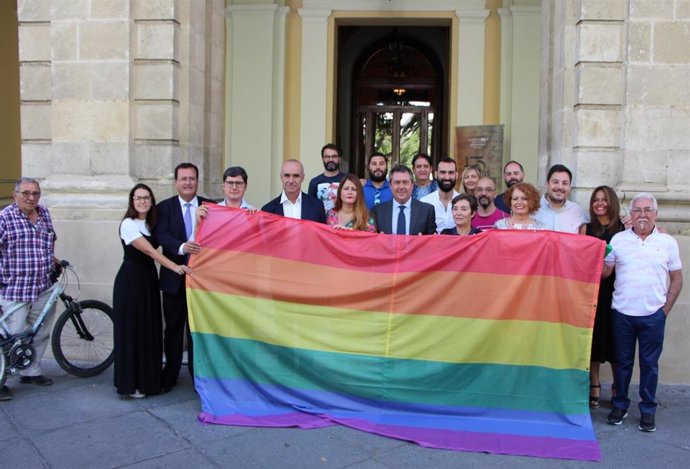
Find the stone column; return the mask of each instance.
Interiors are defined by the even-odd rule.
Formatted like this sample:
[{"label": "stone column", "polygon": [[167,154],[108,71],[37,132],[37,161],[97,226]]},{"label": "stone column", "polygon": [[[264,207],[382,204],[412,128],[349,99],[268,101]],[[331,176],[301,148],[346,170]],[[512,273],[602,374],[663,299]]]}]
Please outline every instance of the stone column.
[{"label": "stone column", "polygon": [[626,105],[622,114],[625,154],[619,190],[628,201],[635,193],[643,191],[654,193],[661,205],[659,216],[661,222],[673,232],[679,231],[690,236],[690,6],[689,2],[645,2],[637,0],[630,0],[627,27],[627,49],[628,59],[624,77],[626,82],[625,97]]},{"label": "stone column", "polygon": [[306,181],[324,171],[320,157],[319,152],[325,142],[327,132],[326,125],[328,62],[328,19],[331,13],[331,9],[321,8],[303,8],[298,11],[302,19],[301,91],[300,114],[301,118],[300,135],[300,158],[305,167]]},{"label": "stone column", "polygon": [[22,175],[40,178],[44,196],[40,202],[50,208],[58,237],[56,254],[69,260],[78,267],[82,280],[82,293],[110,302],[112,280],[121,256],[117,233],[118,220],[124,212],[127,202],[124,195],[134,182],[130,172],[130,126],[129,101],[130,41],[129,2],[106,2],[93,0],[83,2],[37,1],[19,1],[18,8],[20,46],[22,145]]},{"label": "stone column", "polygon": [[[219,176],[222,144],[223,49],[224,45],[223,0],[205,0],[192,3],[167,0],[140,2],[89,0],[67,2],[59,0],[31,1],[18,1],[22,139],[22,175],[42,178],[43,202],[51,211],[58,236],[57,255],[68,259],[78,267],[82,280],[82,295],[110,302],[113,278],[122,258],[117,228],[127,206],[127,194],[135,182],[148,182],[159,200],[173,194],[172,170],[180,161],[193,161],[200,167],[202,180],[207,173]],[[218,183],[205,185],[207,189],[221,191]]]},{"label": "stone column", "polygon": [[227,40],[226,115],[226,165],[241,165],[249,173],[248,199],[252,204],[260,207],[280,191],[280,186],[275,183],[282,163],[283,91],[285,72],[284,57],[285,51],[284,26],[286,9],[272,4],[233,4],[226,8],[228,31]]},{"label": "stone column", "polygon": [[[538,133],[539,121],[539,82],[540,72],[541,10],[539,3],[533,1],[531,5],[514,5],[507,8],[498,9],[501,20],[501,120],[504,125],[504,162],[515,158],[524,166],[527,181],[537,182]],[[497,181],[502,182],[500,174]]]},{"label": "stone column", "polygon": [[455,13],[458,19],[457,66],[458,83],[457,88],[457,107],[456,126],[471,125],[483,125],[484,95],[484,76],[485,30],[486,20],[490,11],[485,9],[474,10],[456,9]]},{"label": "stone column", "polygon": [[638,192],[654,193],[661,205],[659,219],[672,232],[684,232],[690,224],[690,165],[688,161],[690,150],[690,94],[688,90],[690,51],[690,9],[680,2],[608,1],[582,0],[578,2],[544,1],[545,25],[549,25],[543,57],[540,159],[540,185],[550,164],[561,162],[573,169],[576,200],[586,207],[592,188],[603,183],[616,188],[624,206]]}]

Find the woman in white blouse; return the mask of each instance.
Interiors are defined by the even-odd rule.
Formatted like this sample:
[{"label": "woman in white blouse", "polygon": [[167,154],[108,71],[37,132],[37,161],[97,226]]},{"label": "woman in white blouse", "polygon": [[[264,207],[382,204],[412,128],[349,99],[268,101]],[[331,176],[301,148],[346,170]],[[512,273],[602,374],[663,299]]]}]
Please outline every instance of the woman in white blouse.
[{"label": "woman in white blouse", "polygon": [[114,383],[119,395],[137,398],[160,393],[162,388],[162,322],[158,276],[154,261],[181,275],[192,272],[187,266],[175,264],[158,251],[158,243],[152,234],[156,223],[155,198],[150,188],[144,184],[138,184],[130,191],[127,211],[120,225],[119,231],[124,253],[123,262],[115,278],[113,296],[115,369],[114,374]]}]

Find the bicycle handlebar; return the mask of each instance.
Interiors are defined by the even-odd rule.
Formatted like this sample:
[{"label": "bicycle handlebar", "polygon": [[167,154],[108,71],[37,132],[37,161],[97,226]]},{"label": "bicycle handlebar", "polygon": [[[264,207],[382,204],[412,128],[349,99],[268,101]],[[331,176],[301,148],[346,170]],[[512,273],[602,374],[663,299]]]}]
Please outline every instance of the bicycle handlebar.
[{"label": "bicycle handlebar", "polygon": [[56,283],[58,279],[62,273],[64,268],[70,267],[70,263],[66,260],[62,259],[64,260],[60,260],[58,264],[56,264],[50,276],[51,283]]}]

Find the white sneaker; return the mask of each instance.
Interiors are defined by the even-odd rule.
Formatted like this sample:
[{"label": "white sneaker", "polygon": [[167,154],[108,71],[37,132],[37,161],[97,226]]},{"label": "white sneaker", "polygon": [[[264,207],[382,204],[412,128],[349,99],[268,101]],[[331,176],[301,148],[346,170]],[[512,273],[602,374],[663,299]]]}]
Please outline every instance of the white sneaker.
[{"label": "white sneaker", "polygon": [[135,390],[135,392],[129,395],[129,397],[137,399],[146,397],[146,395],[142,393],[138,390]]}]

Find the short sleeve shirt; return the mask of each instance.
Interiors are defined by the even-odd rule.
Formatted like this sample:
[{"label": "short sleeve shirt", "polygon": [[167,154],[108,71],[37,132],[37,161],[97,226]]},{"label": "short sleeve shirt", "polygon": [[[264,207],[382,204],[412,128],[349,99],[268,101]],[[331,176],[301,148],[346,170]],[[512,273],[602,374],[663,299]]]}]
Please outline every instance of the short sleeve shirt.
[{"label": "short sleeve shirt", "polygon": [[653,314],[665,304],[668,287],[667,273],[682,269],[678,245],[675,239],[667,234],[659,233],[655,227],[653,231],[644,241],[631,228],[616,234],[612,239],[610,244],[612,249],[605,259],[605,263],[610,266],[615,266],[616,276],[615,281],[612,307],[623,314],[631,316],[647,316]]},{"label": "short sleeve shirt", "polygon": [[125,218],[120,225],[120,237],[126,245],[130,245],[135,240],[145,235],[150,237],[150,231],[146,225],[146,221],[141,219]]},{"label": "short sleeve shirt", "polygon": [[37,206],[38,217],[35,225],[14,203],[0,211],[0,290],[5,300],[10,301],[32,302],[44,291],[51,286],[50,277],[54,265],[53,256],[56,237],[51,218],[47,209],[41,205]]}]

